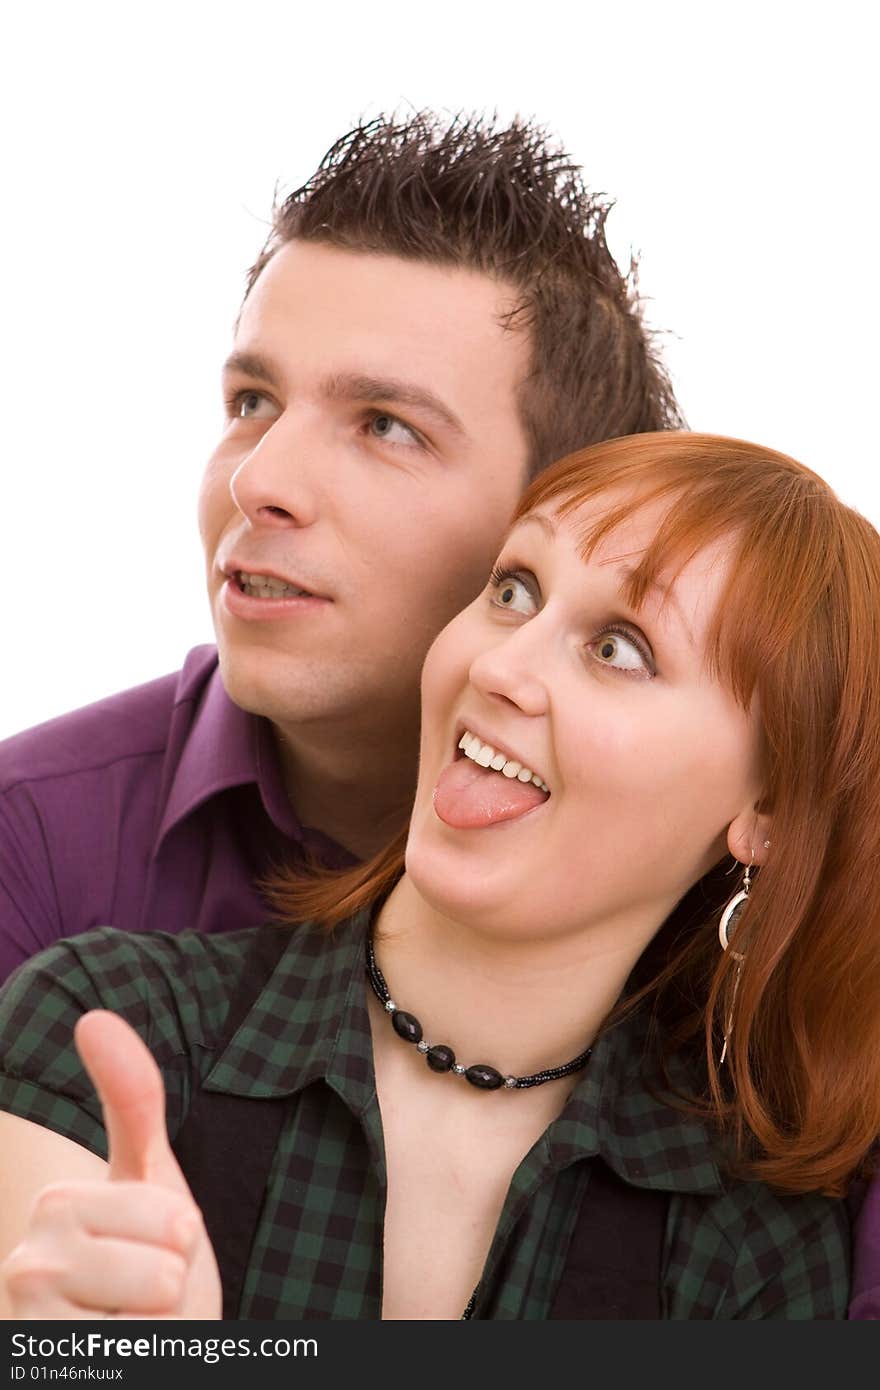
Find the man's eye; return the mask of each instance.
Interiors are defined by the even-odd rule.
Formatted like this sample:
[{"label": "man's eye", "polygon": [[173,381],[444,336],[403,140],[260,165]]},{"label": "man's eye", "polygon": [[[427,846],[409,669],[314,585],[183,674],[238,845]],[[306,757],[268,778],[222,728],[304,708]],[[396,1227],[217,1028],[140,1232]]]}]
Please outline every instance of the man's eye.
[{"label": "man's eye", "polygon": [[586,646],[593,659],[599,663],[627,673],[651,677],[656,674],[654,665],[646,646],[639,641],[634,634],[615,629],[607,629],[596,639]]},{"label": "man's eye", "polygon": [[492,605],[526,615],[532,615],[535,611],[535,599],[528,585],[518,575],[493,570],[490,582]]},{"label": "man's eye", "polygon": [[386,442],[409,445],[422,443],[420,438],[414,430],[392,414],[376,413],[369,418],[368,427],[371,434],[376,438]]},{"label": "man's eye", "polygon": [[231,417],[242,419],[264,419],[273,418],[277,413],[277,408],[271,400],[261,392],[254,390],[245,390],[237,393],[229,400],[228,405]]}]

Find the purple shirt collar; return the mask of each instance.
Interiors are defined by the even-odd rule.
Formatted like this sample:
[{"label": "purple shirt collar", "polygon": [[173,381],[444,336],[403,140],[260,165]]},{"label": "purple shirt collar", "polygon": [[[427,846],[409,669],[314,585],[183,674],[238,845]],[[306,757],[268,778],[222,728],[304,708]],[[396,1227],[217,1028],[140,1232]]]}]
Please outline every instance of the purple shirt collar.
[{"label": "purple shirt collar", "polygon": [[[282,834],[291,839],[302,840],[303,831],[294,814],[284,788],[278,753],[269,721],[246,712],[232,702],[224,688],[218,666],[210,676],[191,724],[168,792],[156,842],[156,852],[170,831],[201,805],[218,793],[233,787],[256,783],[267,814]],[[181,673],[175,706],[194,701],[204,677],[203,662],[188,660]]]}]

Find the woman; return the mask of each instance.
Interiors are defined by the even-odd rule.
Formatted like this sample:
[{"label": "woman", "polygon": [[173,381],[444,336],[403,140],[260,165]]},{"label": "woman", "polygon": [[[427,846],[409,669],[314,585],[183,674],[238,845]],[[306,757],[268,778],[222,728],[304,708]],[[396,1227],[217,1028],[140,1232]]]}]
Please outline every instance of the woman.
[{"label": "woman", "polygon": [[[880,938],[871,884],[880,844],[875,805],[880,773],[880,536],[810,472],[787,458],[735,440],[671,433],[619,439],[565,459],[529,487],[486,591],[439,635],[424,665],[421,770],[403,867],[403,844],[340,877],[276,881],[273,901],[290,926],[222,936],[134,937],[102,929],[61,944],[18,972],[1,998],[4,1220],[6,1298],[17,1317],[219,1316],[222,1295],[211,1244],[166,1137],[165,1124],[220,1252],[226,1315],[252,1318],[843,1317],[848,1293],[848,1230],[842,1196],[879,1130]],[[67,1041],[74,1023],[85,1071]],[[624,1265],[633,1250],[648,1273]]]}]

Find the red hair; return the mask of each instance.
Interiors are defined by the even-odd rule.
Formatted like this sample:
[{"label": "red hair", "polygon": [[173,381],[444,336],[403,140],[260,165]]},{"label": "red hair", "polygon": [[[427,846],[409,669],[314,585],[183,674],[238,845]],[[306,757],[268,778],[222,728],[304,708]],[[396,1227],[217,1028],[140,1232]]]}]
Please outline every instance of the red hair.
[{"label": "red hair", "polygon": [[[729,536],[734,559],[706,641],[709,666],[747,709],[756,698],[766,747],[763,807],[772,817],[772,849],[738,925],[746,954],[735,997],[726,1079],[717,1067],[723,1023],[731,1007],[736,963],[717,943],[718,874],[704,880],[702,921],[688,929],[639,998],[651,995],[671,1046],[704,1035],[708,1083],[704,1106],[736,1139],[743,1171],[785,1192],[820,1190],[840,1196],[880,1131],[880,536],[864,518],[841,502],[823,480],[791,458],[746,442],[696,433],[662,432],[610,440],[564,458],[536,479],[521,498],[515,521],[540,507],[571,518],[586,502],[612,490],[621,498],[581,537],[585,555],[646,501],[669,499],[657,532],[628,580],[628,599],[637,609],[662,571],[667,583],[710,541]],[[402,871],[405,833],[366,865],[313,879],[288,870],[271,885],[272,900],[285,917],[337,923],[386,892]]]}]

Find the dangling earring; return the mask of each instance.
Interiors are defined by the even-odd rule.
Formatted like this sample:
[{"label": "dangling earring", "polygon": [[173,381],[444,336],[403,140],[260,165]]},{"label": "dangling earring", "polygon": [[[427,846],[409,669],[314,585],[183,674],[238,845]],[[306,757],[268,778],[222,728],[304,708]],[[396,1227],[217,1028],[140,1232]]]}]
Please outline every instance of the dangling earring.
[{"label": "dangling earring", "polygon": [[730,1004],[725,1024],[724,1039],[719,1065],[724,1065],[732,1032],[734,1006],[741,975],[744,953],[736,951],[731,945],[731,927],[735,928],[747,902],[751,887],[751,874],[754,858],[753,852],[752,858],[745,870],[741,888],[728,902],[721,916],[718,931],[720,944],[724,951],[730,950],[737,963]]}]

